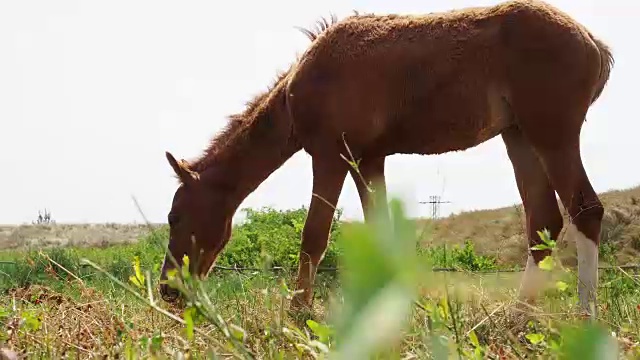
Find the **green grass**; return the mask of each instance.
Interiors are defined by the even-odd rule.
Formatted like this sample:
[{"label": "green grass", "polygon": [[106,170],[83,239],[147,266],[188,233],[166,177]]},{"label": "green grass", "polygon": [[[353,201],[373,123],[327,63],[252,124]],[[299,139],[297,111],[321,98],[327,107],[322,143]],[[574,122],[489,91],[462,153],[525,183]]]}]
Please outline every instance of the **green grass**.
[{"label": "green grass", "polygon": [[[525,314],[514,301],[521,274],[516,272],[477,274],[470,271],[516,268],[523,264],[500,265],[493,256],[477,254],[472,241],[458,247],[439,246],[425,249],[417,245],[415,223],[404,219],[400,206],[395,206],[393,225],[381,221],[372,226],[342,223],[337,215],[333,228],[331,246],[321,266],[341,267],[340,273],[320,273],[315,283],[316,297],[311,314],[292,314],[287,311],[295,272],[287,271],[213,272],[205,283],[184,277],[186,303],[179,307],[159,301],[156,287],[166,239],[166,228],[159,229],[134,244],[98,248],[62,248],[0,252],[0,320],[5,326],[0,334],[3,344],[32,358],[86,358],[99,356],[135,358],[175,358],[179,352],[194,358],[254,358],[276,359],[327,357],[353,359],[373,356],[381,359],[468,358],[557,358],[604,359],[597,351],[608,351],[609,342],[616,345],[622,358],[640,358],[640,284],[637,276],[614,269],[600,272],[599,317],[593,324],[577,315],[576,272],[556,266],[552,271],[554,279],[541,302]],[[233,238],[217,263],[259,268],[265,264],[295,269],[305,209],[286,211],[262,209],[248,212],[248,221],[234,229]],[[461,272],[430,273],[429,267],[457,267]],[[136,273],[135,259],[139,260],[141,287],[130,280]],[[106,272],[87,265],[81,259],[88,259]],[[150,305],[147,280],[154,302]]]}]

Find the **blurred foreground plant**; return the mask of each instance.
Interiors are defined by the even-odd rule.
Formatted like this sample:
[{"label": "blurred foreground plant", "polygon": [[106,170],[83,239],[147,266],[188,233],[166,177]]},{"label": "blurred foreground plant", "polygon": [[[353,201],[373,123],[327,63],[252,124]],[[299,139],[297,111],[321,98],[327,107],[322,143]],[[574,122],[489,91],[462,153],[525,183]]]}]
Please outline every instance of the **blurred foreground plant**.
[{"label": "blurred foreground plant", "polygon": [[[459,306],[448,295],[437,302],[416,303],[419,285],[432,281],[429,265],[416,252],[417,239],[414,222],[407,219],[401,201],[393,198],[387,206],[376,206],[370,222],[345,224],[340,235],[342,300],[333,304],[328,324],[306,318],[304,329],[278,319],[277,327],[265,330],[265,337],[277,335],[281,342],[268,352],[270,358],[284,358],[286,349],[294,349],[298,358],[307,356],[320,359],[365,359],[373,357],[409,357],[416,355],[399,353],[397,346],[406,334],[409,320],[414,314],[414,303],[419,307],[417,316],[425,317],[422,341],[427,355],[435,359],[447,359],[456,355],[460,358],[485,358],[490,350],[473,329],[464,335],[460,330]],[[238,358],[252,359],[256,357],[247,344],[247,337],[260,335],[250,335],[242,328],[222,318],[200,279],[189,274],[189,258],[184,258],[182,267],[170,273],[168,283],[183,294],[182,316],[177,316],[160,307],[154,300],[149,271],[143,272],[137,259],[133,260],[133,274],[129,279],[133,287],[108,274],[111,280],[125,288],[154,309],[184,326],[184,336],[189,343],[196,333],[206,338],[212,346],[207,354],[214,359],[221,350]],[[559,327],[550,325],[527,334],[525,338],[529,345],[519,343],[537,352],[537,348],[557,359],[605,359],[617,357],[616,341],[605,329],[596,324],[578,322]],[[210,332],[200,329],[201,324],[212,324],[225,341],[214,339]],[[280,290],[283,305],[292,292],[282,281]],[[555,243],[542,233],[544,246],[553,248]],[[542,263],[542,268],[551,269],[554,264],[551,258]],[[85,260],[86,263],[103,272],[97,265]]]},{"label": "blurred foreground plant", "polygon": [[390,202],[390,206],[377,206],[374,211],[372,224],[351,224],[344,229],[342,269],[342,289],[344,300],[340,309],[336,309],[336,314],[333,320],[336,328],[336,344],[335,359],[357,359],[366,358],[376,352],[384,350],[399,340],[410,315],[418,286],[417,282],[422,271],[416,253],[416,233],[413,222],[406,219],[402,203],[395,199]]}]

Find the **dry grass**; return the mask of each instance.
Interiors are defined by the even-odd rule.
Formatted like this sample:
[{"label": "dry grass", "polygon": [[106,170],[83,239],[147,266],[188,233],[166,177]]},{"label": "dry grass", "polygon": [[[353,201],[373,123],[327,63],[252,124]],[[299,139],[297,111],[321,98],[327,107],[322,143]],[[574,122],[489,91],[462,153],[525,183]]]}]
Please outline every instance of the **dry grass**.
[{"label": "dry grass", "polygon": [[[161,335],[162,342],[159,347],[159,352],[170,355],[177,351],[188,351],[189,347],[207,348],[207,341],[198,335],[191,344],[186,343],[182,326],[162,316],[156,312],[120,294],[120,298],[111,297],[91,287],[76,282],[67,284],[73,289],[74,297],[43,286],[32,286],[11,291],[8,298],[19,311],[9,322],[9,338],[6,343],[7,347],[14,349],[31,358],[116,358],[128,352],[128,348],[137,347],[148,341],[156,335]],[[30,314],[39,320],[36,328],[29,329],[19,325],[24,314]],[[180,309],[172,309],[179,318],[181,314]]]},{"label": "dry grass", "polygon": [[[12,290],[8,296],[2,298],[2,305],[17,308],[15,314],[8,322],[9,338],[5,346],[31,358],[121,358],[130,352],[176,359],[179,353],[201,358],[209,351],[224,359],[236,358],[225,344],[224,337],[210,324],[196,324],[205,335],[196,333],[192,340],[187,340],[184,326],[163,316],[121,292],[110,292],[77,282],[68,282],[64,291],[56,291],[49,287],[37,286]],[[526,338],[526,334],[543,333],[550,339],[554,334],[548,332],[547,327],[557,329],[579,318],[573,296],[552,295],[526,315],[513,299],[521,273],[481,275],[459,273],[455,274],[436,274],[420,290],[420,306],[415,307],[409,316],[407,329],[394,347],[405,359],[424,358],[434,350],[428,335],[442,334],[446,347],[458,342],[469,348],[469,333],[473,330],[493,358],[510,359],[533,357],[546,351],[542,345],[533,345]],[[283,332],[283,328],[304,328],[304,324],[287,313],[288,300],[279,295],[277,282],[272,278],[262,282],[235,274],[218,278],[215,282],[223,289],[211,291],[217,312],[228,322],[239,326],[246,333],[245,346],[259,358],[278,358],[277,353],[282,352],[286,358],[313,358],[307,354],[301,357],[297,348],[301,342]],[[612,309],[606,309],[602,321],[620,329],[616,337],[621,351],[627,359],[640,355],[637,331],[638,313],[627,319],[610,314]],[[320,296],[315,302],[313,318],[321,323],[328,319],[329,296]],[[25,314],[38,318],[40,325],[31,329],[18,323],[24,322]],[[161,307],[182,318],[182,309],[159,302]],[[624,312],[634,311],[635,303],[626,305]],[[603,293],[603,301],[612,305],[611,300]],[[320,291],[328,291],[321,284]]]},{"label": "dry grass", "polygon": [[109,305],[102,295],[93,289],[82,286],[76,288],[81,290],[77,299],[42,286],[31,286],[31,287],[11,290],[8,295],[18,308],[22,308],[24,313],[30,311],[40,324],[34,323],[33,329],[40,327],[41,331],[36,332],[20,331],[17,317],[9,321],[9,338],[6,342],[8,346],[19,349],[39,348],[39,352],[47,351],[42,347],[50,347],[48,357],[62,357],[77,353],[90,354],[99,354],[117,345],[117,335],[121,332],[126,331],[126,326]]},{"label": "dry grass", "polygon": [[[419,229],[424,228],[427,233],[422,245],[462,245],[466,239],[472,240],[478,254],[495,256],[499,264],[522,264],[526,263],[527,246],[524,227],[525,221],[522,204],[495,209],[464,212],[434,221],[427,219],[419,219]],[[603,246],[612,246],[612,252],[617,264],[635,264],[640,258],[640,186],[629,189],[609,191],[599,195],[605,207],[605,216],[603,220],[602,242]],[[563,240],[562,233],[557,245],[563,252],[563,264],[576,265],[574,245]],[[559,201],[561,212],[566,213]],[[565,213],[565,225],[568,220]]]},{"label": "dry grass", "polygon": [[133,243],[150,230],[147,225],[121,224],[50,224],[28,225],[0,225],[0,250],[31,248],[42,248],[63,246],[86,247],[102,247],[111,245]]},{"label": "dry grass", "polygon": [[[0,303],[4,307],[16,309],[10,319],[6,320],[8,337],[4,342],[3,346],[29,358],[119,358],[128,353],[143,354],[175,358],[181,354],[202,355],[211,350],[222,358],[229,358],[233,352],[224,346],[225,341],[213,325],[205,323],[196,324],[202,333],[195,333],[191,341],[185,334],[185,326],[163,315],[122,292],[109,293],[76,281],[67,283],[65,291],[57,291],[49,287],[36,285],[12,290]],[[255,354],[265,355],[275,348],[289,352],[295,352],[295,346],[287,341],[281,327],[295,325],[296,319],[288,317],[275,285],[270,289],[250,288],[217,304],[219,313],[227,320],[244,329],[248,335],[246,345]],[[158,305],[178,317],[183,318],[183,308],[160,301]],[[324,302],[319,300],[315,307],[317,316],[322,317]],[[32,325],[25,325],[26,319],[36,319]],[[265,331],[274,334],[265,338]]]}]

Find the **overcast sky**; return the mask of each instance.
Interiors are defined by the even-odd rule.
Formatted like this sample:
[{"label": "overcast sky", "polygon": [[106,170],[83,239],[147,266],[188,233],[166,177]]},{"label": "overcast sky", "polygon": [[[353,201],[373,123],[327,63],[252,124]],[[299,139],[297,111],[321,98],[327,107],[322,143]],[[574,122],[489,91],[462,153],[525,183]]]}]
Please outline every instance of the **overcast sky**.
[{"label": "overcast sky", "polygon": [[[130,196],[136,196],[150,221],[165,222],[176,183],[163,152],[170,150],[176,157],[189,159],[199,155],[211,137],[223,127],[229,114],[241,111],[245,103],[260,92],[308,46],[309,41],[295,26],[309,27],[322,16],[336,13],[341,19],[355,9],[361,12],[390,13],[424,13],[458,7],[493,4],[498,1],[474,0],[431,1],[427,0],[217,1],[62,1],[0,0],[0,224],[18,223],[34,221],[39,209],[49,208],[57,222],[142,222]],[[597,192],[640,184],[640,167],[637,160],[640,127],[635,92],[640,81],[640,52],[634,30],[640,3],[625,0],[597,1],[556,0],[551,2],[584,24],[612,47],[616,62],[608,87],[589,113],[582,137],[582,150],[587,171]],[[453,203],[442,206],[442,216],[452,212],[509,205],[520,202],[510,164],[500,137],[465,152],[436,156],[398,155],[388,158],[386,170],[389,191],[406,200],[411,216],[428,215],[428,206],[416,203],[436,194]],[[244,201],[242,207],[272,206],[283,209],[309,205],[311,186],[310,157],[300,151]],[[354,182],[348,177],[339,203],[348,218],[363,218]]]}]

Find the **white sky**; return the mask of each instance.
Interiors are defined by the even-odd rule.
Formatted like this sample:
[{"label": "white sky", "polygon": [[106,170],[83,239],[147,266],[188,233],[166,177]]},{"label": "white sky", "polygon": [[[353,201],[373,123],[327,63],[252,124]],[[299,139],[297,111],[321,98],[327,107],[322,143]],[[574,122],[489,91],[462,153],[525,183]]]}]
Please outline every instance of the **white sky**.
[{"label": "white sky", "polygon": [[[498,2],[482,0],[416,0],[230,1],[53,1],[0,0],[0,224],[30,222],[46,206],[58,222],[142,222],[130,196],[136,196],[149,220],[164,223],[176,185],[163,151],[188,159],[199,155],[211,137],[225,125],[227,115],[238,112],[251,97],[267,88],[279,70],[283,70],[310,44],[307,38],[293,27],[313,25],[314,21],[333,12],[341,18],[353,11],[384,13],[422,13]],[[636,84],[640,83],[640,53],[633,30],[640,3],[625,0],[597,1],[556,0],[551,2],[583,23],[612,47],[616,62],[608,87],[590,112],[581,138],[585,165],[597,191],[634,186],[640,182],[640,169],[635,158],[640,122],[636,110]],[[428,215],[428,206],[416,203],[436,194],[453,203],[442,206],[442,215],[458,211],[511,205],[520,201],[510,165],[500,137],[465,152],[435,156],[396,155],[388,158],[386,170],[389,191],[407,200],[411,216]],[[274,206],[281,209],[308,205],[311,191],[310,156],[300,151],[244,201],[242,207]],[[339,203],[348,218],[363,218],[354,182],[348,177]]]}]

